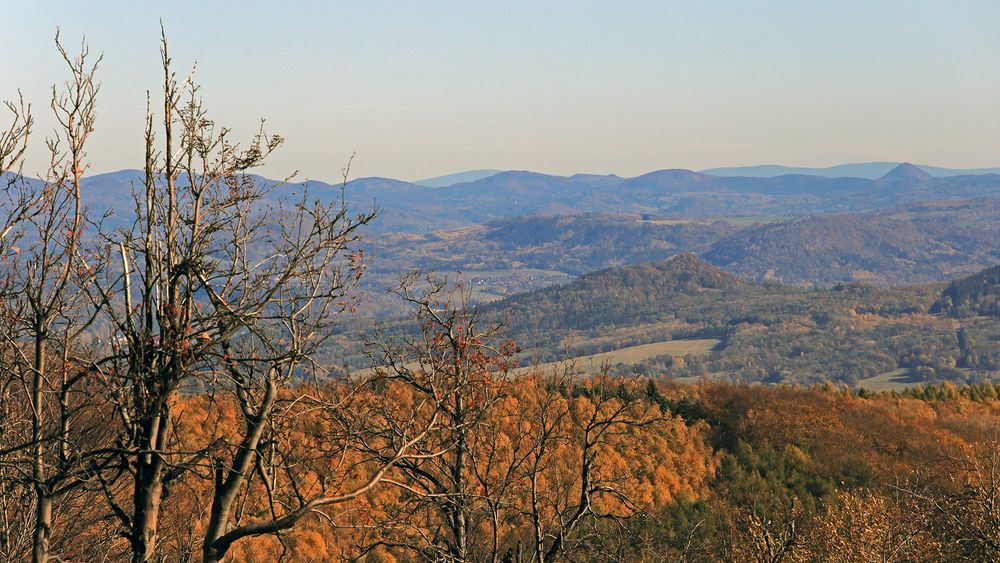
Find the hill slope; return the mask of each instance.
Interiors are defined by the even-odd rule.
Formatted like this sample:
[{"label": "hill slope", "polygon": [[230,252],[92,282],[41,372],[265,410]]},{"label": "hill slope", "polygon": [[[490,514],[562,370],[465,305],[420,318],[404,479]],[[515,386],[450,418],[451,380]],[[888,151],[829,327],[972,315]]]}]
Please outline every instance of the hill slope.
[{"label": "hill slope", "polygon": [[1000,331],[1000,319],[978,318],[960,322],[930,314],[942,291],[942,285],[911,286],[881,289],[859,284],[842,285],[827,289],[803,290],[782,285],[748,283],[691,255],[681,255],[666,261],[609,269],[586,275],[570,283],[518,295],[484,307],[485,312],[507,317],[510,335],[524,348],[526,361],[550,361],[619,350],[652,343],[676,342],[677,346],[663,346],[664,350],[681,349],[679,341],[714,339],[719,343],[705,353],[689,355],[679,364],[670,352],[621,369],[669,373],[677,377],[707,377],[744,381],[815,383],[830,379],[856,385],[891,373],[893,385],[914,385],[925,381],[948,380],[961,382],[1000,377],[1000,351],[993,342]]},{"label": "hill slope", "polygon": [[741,231],[717,243],[703,255],[708,262],[756,280],[772,279],[795,285],[828,285],[848,281],[863,281],[880,285],[941,281],[971,273],[1000,261],[1000,199],[974,201],[948,200],[908,205],[890,211],[862,214],[845,214],[807,217],[788,222],[771,224]]},{"label": "hill slope", "polygon": [[1000,262],[1000,199],[928,201],[870,213],[809,216],[787,221],[779,217],[711,219],[701,221],[645,219],[638,215],[617,214],[537,215],[501,219],[481,225],[422,234],[404,233],[375,233],[367,239],[367,251],[372,258],[370,282],[381,282],[413,269],[466,272],[480,288],[495,295],[507,295],[565,281],[558,276],[577,276],[609,267],[662,260],[683,252],[697,253],[709,263],[754,281],[772,280],[791,285],[809,287],[859,281],[880,286],[945,281],[973,273]]},{"label": "hill slope", "polygon": [[942,293],[941,298],[934,304],[933,311],[944,313],[953,317],[988,316],[1000,319],[1000,264],[973,275],[951,282]]}]

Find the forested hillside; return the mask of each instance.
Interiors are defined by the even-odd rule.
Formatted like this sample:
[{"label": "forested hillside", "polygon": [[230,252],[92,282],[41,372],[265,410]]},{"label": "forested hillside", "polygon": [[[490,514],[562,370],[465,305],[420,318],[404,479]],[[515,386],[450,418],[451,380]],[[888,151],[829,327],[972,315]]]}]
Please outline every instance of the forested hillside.
[{"label": "forested hillside", "polygon": [[882,286],[947,280],[977,271],[1000,261],[1000,252],[995,241],[1000,240],[1000,199],[975,200],[945,200],[915,204],[888,211],[868,214],[820,215],[743,230],[716,244],[702,255],[707,261],[752,279],[774,279],[793,285],[821,286],[850,281],[860,281]]},{"label": "forested hillside", "polygon": [[935,303],[933,310],[954,317],[965,317],[986,316],[1000,319],[1000,266],[996,266],[970,276],[952,282],[946,287],[940,299]]},{"label": "forested hillside", "polygon": [[484,301],[564,282],[573,277],[605,268],[665,259],[684,252],[699,254],[706,261],[751,280],[771,280],[794,286],[825,287],[847,282],[861,282],[882,287],[943,281],[974,273],[1000,262],[1000,253],[994,241],[1000,240],[1000,199],[936,200],[863,214],[818,215],[796,218],[785,216],[747,216],[685,220],[623,214],[596,214],[517,217],[455,230],[444,229],[425,234],[401,233],[371,234],[364,247],[373,260],[366,283],[369,303],[383,303],[376,311],[392,315],[392,302],[378,299],[382,288],[392,285],[400,273],[413,270],[448,272],[462,271],[466,280],[477,288],[477,297]]},{"label": "forested hillside", "polygon": [[653,356],[619,367],[626,372],[664,373],[683,378],[707,377],[735,381],[812,383],[830,380],[859,385],[902,387],[928,381],[979,381],[1000,375],[1000,352],[995,344],[1000,324],[995,318],[955,320],[935,314],[934,304],[946,289],[941,285],[881,288],[860,284],[846,284],[827,289],[804,290],[772,283],[748,283],[691,255],[681,255],[664,262],[612,269],[586,275],[571,283],[517,296],[484,308],[503,313],[509,322],[511,336],[524,348],[524,361],[550,361],[603,352],[612,352],[639,344],[697,339],[716,339],[716,345],[700,353]]}]

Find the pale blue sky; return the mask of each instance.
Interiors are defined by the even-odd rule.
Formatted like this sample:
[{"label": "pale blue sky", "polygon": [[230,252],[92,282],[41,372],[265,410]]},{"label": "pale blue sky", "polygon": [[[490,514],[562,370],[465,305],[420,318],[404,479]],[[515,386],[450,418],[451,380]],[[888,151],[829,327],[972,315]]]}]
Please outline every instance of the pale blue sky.
[{"label": "pale blue sky", "polygon": [[[70,46],[86,34],[93,50],[104,54],[100,119],[90,152],[96,172],[139,165],[145,90],[158,87],[158,19],[163,16],[178,71],[196,62],[206,103],[218,121],[246,134],[262,116],[288,143],[262,172],[275,177],[297,168],[306,177],[334,181],[352,151],[358,151],[353,177],[375,175],[414,179],[477,168],[526,169],[562,174],[585,172],[633,175],[660,168],[760,164],[820,165],[869,160],[905,160],[952,167],[1000,166],[1000,1],[910,1],[626,2],[569,1],[437,2],[334,1],[324,2],[132,2],[105,0],[62,2],[1,0],[7,20],[0,38],[0,98],[11,98],[19,86],[35,103],[42,129],[48,129],[47,85],[64,77],[51,39],[57,25]],[[37,152],[29,167],[44,165]]]}]

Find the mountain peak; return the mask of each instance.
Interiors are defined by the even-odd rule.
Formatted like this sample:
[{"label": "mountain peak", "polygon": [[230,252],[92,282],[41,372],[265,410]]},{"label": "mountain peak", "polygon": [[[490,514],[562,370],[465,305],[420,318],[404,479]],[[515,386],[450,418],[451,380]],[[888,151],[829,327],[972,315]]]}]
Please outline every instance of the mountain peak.
[{"label": "mountain peak", "polygon": [[933,177],[920,168],[908,162],[904,162],[895,167],[880,178],[879,181],[887,182],[904,181],[925,181]]}]

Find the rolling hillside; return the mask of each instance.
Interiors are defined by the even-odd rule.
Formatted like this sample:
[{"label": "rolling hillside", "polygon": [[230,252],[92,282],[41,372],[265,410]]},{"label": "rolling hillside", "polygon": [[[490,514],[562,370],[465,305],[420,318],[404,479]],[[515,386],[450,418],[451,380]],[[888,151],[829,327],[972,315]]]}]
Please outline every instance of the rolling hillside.
[{"label": "rolling hillside", "polygon": [[1000,266],[995,266],[975,274],[952,282],[945,288],[940,298],[934,305],[931,310],[959,318],[986,316],[1000,319]]},{"label": "rolling hillside", "polygon": [[971,273],[1000,262],[1000,199],[981,200],[948,200],[914,204],[879,213],[815,216],[743,230],[717,243],[703,255],[707,261],[750,279],[762,280],[771,279],[793,285],[822,286],[851,281],[861,281],[882,286],[907,283],[922,283],[948,280]]},{"label": "rolling hillside", "polygon": [[692,220],[658,219],[651,215],[597,214],[520,216],[457,229],[445,229],[427,233],[376,233],[368,238],[366,250],[372,258],[369,285],[389,284],[402,271],[415,270],[460,271],[482,291],[499,297],[563,282],[568,278],[607,268],[663,259],[686,252],[700,255],[705,261],[751,280],[771,280],[794,286],[824,287],[846,282],[862,282],[880,286],[947,281],[1000,263],[1000,198],[976,200],[933,200],[870,213],[821,215],[792,218],[769,216]]},{"label": "rolling hillside", "polygon": [[646,356],[618,368],[626,372],[667,373],[674,377],[693,379],[704,377],[734,381],[817,383],[829,379],[854,385],[885,385],[884,379],[899,387],[940,380],[966,382],[1000,377],[1000,350],[995,345],[995,335],[1000,332],[1000,318],[979,317],[958,321],[933,314],[934,305],[947,290],[942,284],[881,289],[861,284],[845,284],[826,289],[804,290],[772,283],[750,283],[685,253],[666,261],[608,269],[586,275],[572,282],[519,295],[483,307],[484,311],[507,319],[510,336],[523,347],[525,362],[546,362],[618,351],[622,353],[642,345],[671,342],[718,340],[707,353]]}]

